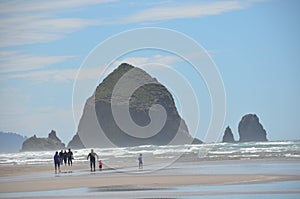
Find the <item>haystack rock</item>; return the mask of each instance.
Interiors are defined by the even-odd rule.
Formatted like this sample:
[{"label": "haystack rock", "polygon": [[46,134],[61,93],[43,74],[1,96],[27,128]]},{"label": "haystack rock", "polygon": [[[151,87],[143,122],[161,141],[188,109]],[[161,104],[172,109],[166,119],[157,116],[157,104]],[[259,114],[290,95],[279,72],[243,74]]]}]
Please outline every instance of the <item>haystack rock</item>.
[{"label": "haystack rock", "polygon": [[55,150],[65,149],[65,144],[61,142],[61,140],[56,136],[56,132],[53,130],[48,134],[48,138],[40,138],[36,137],[36,135],[33,136],[24,141],[22,147],[21,151],[40,151]]},{"label": "haystack rock", "polygon": [[[165,87],[143,70],[128,64],[123,63],[111,73],[99,84],[94,93],[86,102],[78,128],[77,134],[84,146],[88,148],[93,147],[121,147],[147,145],[187,144],[199,144],[203,142],[192,137],[189,133],[185,122],[178,114],[172,95]],[[76,148],[77,146],[69,142],[69,147]]]},{"label": "haystack rock", "polygon": [[239,124],[238,129],[239,134],[240,138],[239,141],[242,142],[261,141],[268,141],[266,136],[266,132],[262,125],[259,121],[259,118],[254,114],[248,114],[244,116],[243,116]]},{"label": "haystack rock", "polygon": [[224,134],[222,142],[227,142],[231,143],[235,142],[233,135],[233,134],[230,127],[228,126],[225,131]]}]

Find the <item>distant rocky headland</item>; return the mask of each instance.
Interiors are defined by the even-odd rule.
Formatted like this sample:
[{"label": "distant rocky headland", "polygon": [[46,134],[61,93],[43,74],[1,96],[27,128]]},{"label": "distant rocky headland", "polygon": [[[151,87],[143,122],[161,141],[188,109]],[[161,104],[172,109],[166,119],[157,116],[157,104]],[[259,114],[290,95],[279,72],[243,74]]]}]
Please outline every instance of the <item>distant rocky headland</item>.
[{"label": "distant rocky headland", "polygon": [[39,151],[56,150],[63,149],[65,148],[65,144],[57,137],[56,132],[57,131],[52,130],[48,135],[48,137],[46,138],[39,138],[35,135],[25,140],[23,143],[21,151]]},{"label": "distant rocky headland", "polygon": [[[268,141],[266,131],[260,122],[258,116],[255,114],[248,114],[244,115],[239,123],[238,128],[239,137],[239,142],[251,142]],[[222,142],[235,142],[232,132],[229,126],[225,130]]]},{"label": "distant rocky headland", "polygon": [[22,143],[28,138],[25,136],[23,136],[16,133],[6,132],[0,132],[0,152],[19,152],[22,146]]}]

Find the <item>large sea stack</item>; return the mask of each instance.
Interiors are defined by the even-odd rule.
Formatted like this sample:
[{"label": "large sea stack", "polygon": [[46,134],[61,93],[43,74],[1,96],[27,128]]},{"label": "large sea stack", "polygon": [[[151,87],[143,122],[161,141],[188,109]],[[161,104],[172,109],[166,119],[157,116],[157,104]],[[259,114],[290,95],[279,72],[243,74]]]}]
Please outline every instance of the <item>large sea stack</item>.
[{"label": "large sea stack", "polygon": [[61,142],[61,141],[57,136],[55,131],[53,130],[48,134],[48,138],[40,138],[36,137],[36,135],[33,136],[24,141],[22,147],[21,151],[40,151],[55,150],[65,149],[65,144]]},{"label": "large sea stack", "polygon": [[[76,136],[77,144],[80,139],[85,147],[121,147],[145,145],[157,145],[202,143],[201,141],[192,137],[189,133],[185,122],[178,114],[172,95],[165,87],[143,70],[128,64],[123,63],[111,73],[99,84],[94,93],[87,101],[85,105]],[[162,121],[166,121],[160,128],[156,129],[159,125],[150,126],[155,122],[159,123]],[[69,142],[69,146],[73,148],[79,147]],[[148,126],[153,131],[157,131],[156,133],[150,132]]]},{"label": "large sea stack", "polygon": [[239,134],[240,138],[239,141],[242,142],[261,141],[268,141],[266,136],[266,132],[262,125],[259,121],[259,119],[256,114],[248,114],[244,116],[243,116],[239,124],[238,129]]}]

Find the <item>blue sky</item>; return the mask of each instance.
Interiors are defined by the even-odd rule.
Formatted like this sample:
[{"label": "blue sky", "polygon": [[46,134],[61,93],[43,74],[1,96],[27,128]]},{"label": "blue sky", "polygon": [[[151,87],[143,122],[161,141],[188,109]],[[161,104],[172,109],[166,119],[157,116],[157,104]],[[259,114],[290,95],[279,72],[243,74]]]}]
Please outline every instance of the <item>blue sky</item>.
[{"label": "blue sky", "polygon": [[[242,116],[247,113],[256,113],[267,131],[269,140],[300,139],[299,115],[300,109],[300,79],[300,23],[299,0],[247,0],[237,1],[233,0],[185,1],[168,0],[158,1],[77,0],[63,1],[13,1],[0,1],[0,93],[1,97],[0,114],[0,130],[19,133],[28,136],[36,135],[44,137],[53,129],[57,131],[59,137],[67,143],[75,133],[77,128],[78,118],[73,119],[73,113],[80,116],[84,103],[83,99],[88,98],[101,80],[98,70],[91,70],[80,79],[76,79],[76,75],[81,65],[90,52],[100,43],[118,33],[135,28],[152,27],[168,28],[183,33],[196,41],[206,49],[215,63],[222,77],[226,93],[226,116],[223,129],[228,125],[232,128],[235,138],[238,139],[237,126]],[[121,57],[119,61],[126,60],[137,66],[154,60],[174,67],[192,79],[192,72],[185,71],[184,63],[172,58],[171,54],[160,52],[140,52]],[[96,80],[95,86],[87,87],[74,109],[72,105],[74,81]],[[202,109],[201,120],[209,124],[209,97],[205,88],[205,83],[197,80],[191,85],[202,88],[204,94],[199,102]],[[157,71],[146,71],[155,76],[161,74],[157,79],[162,82],[167,82],[168,74],[161,72]],[[189,126],[189,116],[183,116]],[[205,125],[199,129],[205,131]]]}]

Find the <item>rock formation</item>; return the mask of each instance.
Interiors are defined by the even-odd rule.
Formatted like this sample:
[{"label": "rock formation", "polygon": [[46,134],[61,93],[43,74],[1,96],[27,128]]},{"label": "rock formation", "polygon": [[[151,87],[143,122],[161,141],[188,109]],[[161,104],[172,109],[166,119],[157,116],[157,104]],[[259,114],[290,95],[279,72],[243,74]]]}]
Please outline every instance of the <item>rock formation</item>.
[{"label": "rock formation", "polygon": [[268,141],[266,136],[266,132],[262,125],[259,121],[259,118],[254,114],[248,114],[244,116],[243,116],[238,126],[238,130],[240,138],[239,141],[242,142],[261,141]]},{"label": "rock formation", "polygon": [[49,133],[48,138],[37,138],[36,135],[33,136],[24,141],[22,147],[21,151],[38,151],[55,150],[65,149],[65,144],[61,142],[61,140],[56,136],[56,132],[53,130]]},{"label": "rock formation", "polygon": [[68,148],[79,149],[85,148],[85,147],[80,139],[79,135],[77,134],[75,134],[72,139],[68,144]]},{"label": "rock formation", "polygon": [[[192,137],[189,133],[184,120],[179,116],[172,96],[168,90],[154,78],[142,70],[125,63],[123,63],[103,80],[94,93],[87,101],[78,127],[77,135],[86,147],[120,147],[146,145],[157,145],[202,143],[201,141]],[[73,148],[78,147],[69,142],[69,146]],[[148,129],[158,132],[152,134]],[[158,125],[163,121],[163,125]]]},{"label": "rock formation", "polygon": [[225,131],[224,134],[222,142],[227,142],[231,143],[235,142],[232,132],[230,127],[228,126]]}]

